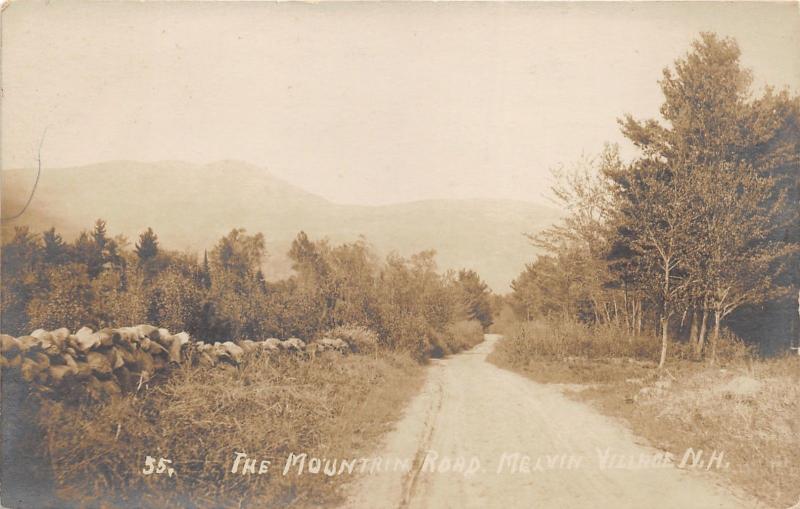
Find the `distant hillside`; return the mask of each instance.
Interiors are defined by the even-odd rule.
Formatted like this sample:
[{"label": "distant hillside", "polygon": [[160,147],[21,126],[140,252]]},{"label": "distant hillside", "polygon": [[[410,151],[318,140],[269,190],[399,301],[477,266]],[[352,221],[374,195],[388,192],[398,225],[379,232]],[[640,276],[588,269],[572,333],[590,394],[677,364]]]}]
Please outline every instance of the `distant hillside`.
[{"label": "distant hillside", "polygon": [[[300,229],[314,238],[326,236],[336,242],[354,240],[361,234],[383,255],[393,250],[405,255],[424,249],[436,249],[440,268],[472,267],[497,291],[503,291],[535,253],[522,233],[536,231],[550,224],[560,216],[556,210],[526,202],[499,200],[429,200],[383,206],[356,206],[335,204],[276,178],[263,169],[238,162],[224,161],[206,165],[195,165],[179,162],[141,163],[120,161],[75,168],[44,169],[29,210],[18,220],[2,224],[4,239],[15,225],[27,224],[36,232],[54,226],[67,238],[73,238],[83,229],[88,229],[98,217],[106,219],[111,234],[122,233],[133,241],[143,229],[152,226],[166,248],[199,251],[210,247],[223,235],[236,226],[265,233],[270,255],[265,269],[269,278],[285,277],[290,271],[286,252],[291,241]],[[9,170],[0,172],[3,216],[20,210],[30,191],[35,175],[34,170]]]}]

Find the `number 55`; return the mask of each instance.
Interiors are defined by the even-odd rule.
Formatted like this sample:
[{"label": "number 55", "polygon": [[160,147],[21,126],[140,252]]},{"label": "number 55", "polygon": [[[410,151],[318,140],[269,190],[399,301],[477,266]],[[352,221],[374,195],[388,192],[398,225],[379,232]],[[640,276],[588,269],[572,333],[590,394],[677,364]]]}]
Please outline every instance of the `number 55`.
[{"label": "number 55", "polygon": [[164,458],[160,458],[157,463],[154,457],[147,455],[145,462],[145,468],[141,471],[145,475],[150,475],[154,473],[161,474],[167,472],[169,477],[173,476],[175,470],[167,466],[172,463],[172,461]]}]

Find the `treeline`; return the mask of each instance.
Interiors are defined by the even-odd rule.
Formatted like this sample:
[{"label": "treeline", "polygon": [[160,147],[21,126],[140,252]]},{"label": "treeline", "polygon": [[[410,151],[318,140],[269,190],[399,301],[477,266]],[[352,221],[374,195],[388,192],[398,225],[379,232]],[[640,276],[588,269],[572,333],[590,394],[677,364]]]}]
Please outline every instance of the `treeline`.
[{"label": "treeline", "polygon": [[152,229],[143,232],[132,247],[123,236],[110,237],[104,220],[98,220],[91,231],[82,233],[74,242],[67,242],[53,229],[36,235],[25,227],[16,227],[14,235],[2,248],[2,330],[11,335],[26,334],[35,329],[116,327],[148,322],[173,331],[186,330],[198,339],[216,341],[297,337],[315,339],[328,330],[344,326],[366,327],[377,333],[384,348],[407,351],[419,359],[460,349],[465,341],[474,341],[491,322],[488,288],[473,270],[437,273],[433,250],[404,258],[393,254],[382,262],[364,241],[333,245],[325,240],[313,241],[300,231],[289,250],[295,275],[276,282],[266,281],[261,269],[266,254],[263,235],[235,228],[199,259],[196,255],[165,250]]},{"label": "treeline", "polygon": [[639,150],[633,161],[623,161],[615,146],[607,146],[601,155],[557,172],[558,183],[553,190],[570,213],[563,223],[530,238],[548,253],[527,266],[513,283],[511,302],[519,318],[558,316],[594,324],[610,324],[635,335],[656,331],[661,339],[660,364],[665,362],[670,338],[690,342],[696,355],[714,357],[717,342],[727,318],[738,311],[753,319],[769,304],[782,303],[787,313],[779,317],[787,335],[797,335],[797,310],[790,303],[797,294],[800,239],[798,196],[800,171],[800,98],[767,86],[761,95],[753,93],[751,73],[740,66],[737,42],[704,32],[687,54],[664,71],[660,86],[664,96],[660,119],[637,120],[628,115],[619,121],[622,132]]}]

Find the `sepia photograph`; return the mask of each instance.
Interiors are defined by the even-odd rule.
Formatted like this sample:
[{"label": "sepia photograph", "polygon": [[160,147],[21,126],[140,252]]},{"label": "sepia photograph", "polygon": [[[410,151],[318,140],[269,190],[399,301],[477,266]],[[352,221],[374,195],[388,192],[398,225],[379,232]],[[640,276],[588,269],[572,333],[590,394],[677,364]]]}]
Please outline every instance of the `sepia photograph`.
[{"label": "sepia photograph", "polygon": [[800,509],[800,2],[334,1],[2,0],[0,15],[0,509]]}]

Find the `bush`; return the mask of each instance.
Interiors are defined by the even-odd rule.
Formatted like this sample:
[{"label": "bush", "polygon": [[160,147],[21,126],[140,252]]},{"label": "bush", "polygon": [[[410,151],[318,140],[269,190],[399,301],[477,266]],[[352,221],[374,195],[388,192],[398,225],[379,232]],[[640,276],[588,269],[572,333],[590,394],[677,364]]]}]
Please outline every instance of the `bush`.
[{"label": "bush", "polygon": [[358,325],[342,325],[334,328],[326,332],[323,337],[335,338],[342,339],[355,349],[356,352],[368,354],[375,353],[379,347],[380,341],[379,336],[373,331],[366,327]]},{"label": "bush", "polygon": [[[725,362],[736,362],[753,358],[756,354],[757,348],[752,345],[748,345],[740,338],[727,328],[722,328],[720,332],[720,336],[717,343],[716,350],[716,359]],[[710,355],[708,352],[706,355]]]},{"label": "bush", "polygon": [[61,327],[67,327],[74,331],[88,323],[94,324],[95,318],[92,307],[93,301],[93,293],[91,283],[85,266],[78,264],[70,264],[52,268],[47,271],[48,287],[38,290],[28,305],[27,312],[29,319],[27,326],[28,332],[37,328],[44,328],[49,330]]},{"label": "bush", "polygon": [[462,350],[469,349],[483,341],[484,335],[482,323],[474,319],[472,320],[462,320],[449,325],[448,326],[445,333],[447,347],[445,353],[456,353]]},{"label": "bush", "polygon": [[505,303],[500,309],[492,324],[489,329],[491,333],[506,335],[510,335],[519,323],[519,321],[512,307]]}]

